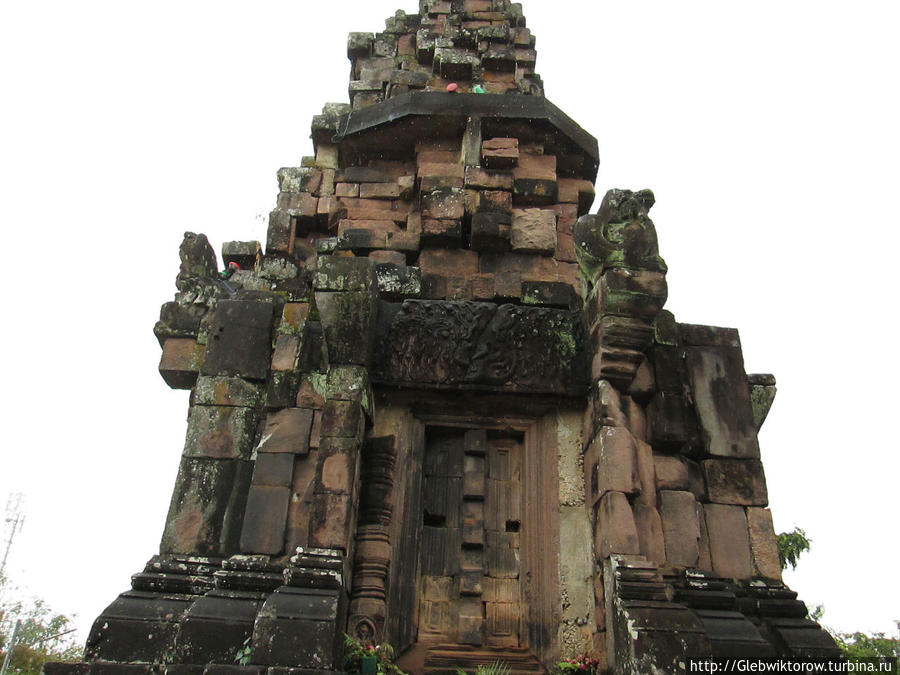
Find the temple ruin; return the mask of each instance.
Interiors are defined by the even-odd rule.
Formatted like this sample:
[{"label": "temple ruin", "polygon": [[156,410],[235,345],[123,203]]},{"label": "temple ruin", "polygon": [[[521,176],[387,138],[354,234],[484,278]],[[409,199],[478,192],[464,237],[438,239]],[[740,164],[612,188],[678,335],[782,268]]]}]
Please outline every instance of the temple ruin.
[{"label": "temple ruin", "polygon": [[517,673],[545,673],[557,660],[589,651],[609,673],[684,673],[686,656],[835,656],[839,650],[783,582],[756,435],[776,394],[772,375],[746,375],[737,330],[680,323],[666,310],[666,270],[650,217],[653,193],[611,190],[591,215],[599,160],[597,141],[544,97],[533,38],[519,5],[503,0],[421,0],[418,14],[396,13],[380,33],[350,33],[347,52],[352,64],[349,104],[329,104],[312,121],[313,156],[278,172],[277,206],[271,213],[266,241],[223,243],[221,265],[204,234],[185,234],[174,300],[163,305],[155,333],[163,350],[159,370],[169,387],[192,391],[185,443],[159,551],[94,623],[81,664],[48,665],[46,673],[315,674],[342,672],[343,634],[393,646],[408,673],[448,673],[501,659]]}]

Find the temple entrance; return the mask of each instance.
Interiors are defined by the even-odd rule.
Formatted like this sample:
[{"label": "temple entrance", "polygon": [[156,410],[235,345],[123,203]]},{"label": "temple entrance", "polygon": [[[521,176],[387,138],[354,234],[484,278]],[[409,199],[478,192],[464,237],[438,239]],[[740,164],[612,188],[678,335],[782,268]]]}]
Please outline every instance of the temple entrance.
[{"label": "temple entrance", "polygon": [[417,639],[418,643],[469,645],[475,647],[523,647],[520,622],[523,612],[520,582],[520,542],[522,523],[522,448],[520,439],[512,435],[451,428],[430,428],[426,438],[423,491],[422,530],[419,564],[419,598]]}]

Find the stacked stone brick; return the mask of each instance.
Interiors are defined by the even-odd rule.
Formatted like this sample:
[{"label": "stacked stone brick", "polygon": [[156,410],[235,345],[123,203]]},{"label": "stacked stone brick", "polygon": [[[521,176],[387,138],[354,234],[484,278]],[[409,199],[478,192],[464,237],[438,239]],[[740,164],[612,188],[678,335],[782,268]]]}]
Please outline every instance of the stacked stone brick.
[{"label": "stacked stone brick", "polygon": [[439,91],[454,83],[460,92],[470,92],[477,86],[491,94],[519,93],[543,96],[543,85],[535,70],[536,54],[534,37],[526,26],[521,4],[502,0],[467,0],[461,1],[421,0],[419,14],[407,14],[401,11],[386,21],[385,31],[378,33],[350,33],[346,52],[352,64],[349,93],[352,109],[360,109],[408,92],[420,90]]},{"label": "stacked stone brick", "polygon": [[396,13],[382,33],[349,35],[350,104],[329,104],[312,120],[313,155],[278,173],[278,195],[265,242],[227,242],[222,248],[223,272],[205,235],[185,234],[174,301],[164,304],[155,331],[163,351],[159,371],[171,388],[191,390],[186,440],[159,552],[94,623],[82,664],[48,666],[47,673],[324,673],[341,671],[344,632],[364,642],[392,641],[408,671],[438,673],[503,659],[518,673],[542,672],[556,660],[589,651],[614,673],[683,672],[685,656],[834,655],[837,649],[782,580],[756,434],[775,396],[774,377],[746,374],[736,330],[680,324],[666,310],[666,272],[651,219],[652,193],[612,190],[592,216],[598,142],[545,100],[521,6],[502,0],[422,1],[419,14]]}]

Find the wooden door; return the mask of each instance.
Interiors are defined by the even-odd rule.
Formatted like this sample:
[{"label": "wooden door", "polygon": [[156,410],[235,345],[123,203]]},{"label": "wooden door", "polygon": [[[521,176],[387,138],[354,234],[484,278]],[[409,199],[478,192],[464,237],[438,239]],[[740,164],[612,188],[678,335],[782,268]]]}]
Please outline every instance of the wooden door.
[{"label": "wooden door", "polygon": [[518,647],[521,641],[521,607],[519,540],[521,536],[521,444],[514,436],[488,435],[484,430],[440,429],[428,430],[424,466],[422,529],[419,565],[418,642]]}]

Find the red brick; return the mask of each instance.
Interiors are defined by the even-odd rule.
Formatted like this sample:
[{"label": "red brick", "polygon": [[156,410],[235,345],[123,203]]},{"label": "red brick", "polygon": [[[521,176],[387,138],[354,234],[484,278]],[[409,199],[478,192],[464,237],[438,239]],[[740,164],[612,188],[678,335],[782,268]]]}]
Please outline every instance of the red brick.
[{"label": "red brick", "polygon": [[376,234],[398,233],[402,231],[393,220],[354,220],[344,219],[339,222],[338,231],[339,236],[349,229],[363,229],[368,230]]},{"label": "red brick", "polygon": [[564,234],[557,234],[557,245],[556,252],[554,257],[560,261],[573,263],[577,261],[574,245],[574,239],[572,235]]},{"label": "red brick", "polygon": [[514,178],[519,179],[544,180],[554,181],[557,177],[556,173],[557,169],[556,157],[552,155],[543,155],[521,154],[517,166],[514,170]]},{"label": "red brick", "polygon": [[480,188],[492,190],[512,190],[513,184],[513,176],[511,172],[488,171],[475,167],[467,167],[465,171],[465,183],[467,187]]},{"label": "red brick", "polygon": [[574,263],[559,262],[556,269],[558,281],[569,284],[575,288],[579,293],[583,283],[578,265]]},{"label": "red brick", "polygon": [[406,257],[404,253],[398,251],[384,250],[376,250],[368,254],[368,258],[377,264],[387,264],[406,265]]},{"label": "red brick", "polygon": [[424,249],[419,256],[419,266],[422,274],[431,274],[449,278],[454,276],[471,277],[478,273],[478,255],[476,251],[449,249]]},{"label": "red brick", "polygon": [[451,191],[443,190],[429,193],[423,196],[422,201],[422,210],[424,218],[443,219],[462,219],[465,214],[465,203],[463,191]]},{"label": "red brick", "polygon": [[489,211],[510,212],[512,209],[512,196],[510,192],[499,190],[486,190],[481,192],[480,209],[483,211]]},{"label": "red brick", "polygon": [[359,194],[361,199],[395,199],[399,198],[401,193],[400,186],[396,183],[364,183],[360,185],[360,190]]},{"label": "red brick", "polygon": [[515,167],[520,160],[519,148],[517,139],[503,138],[495,138],[483,142],[482,147],[482,163],[485,167],[495,169],[509,169]]},{"label": "red brick", "polygon": [[357,221],[392,221],[396,223],[404,223],[408,216],[402,213],[387,209],[357,208],[347,208],[345,214],[342,219]]},{"label": "red brick", "polygon": [[460,149],[446,150],[439,149],[433,150],[430,149],[419,152],[416,157],[420,174],[423,166],[436,165],[459,165],[460,153]]},{"label": "red brick", "polygon": [[292,371],[296,368],[299,355],[300,345],[300,340],[299,336],[293,335],[279,335],[277,339],[271,362],[271,371]]},{"label": "red brick", "polygon": [[514,210],[511,231],[511,246],[514,251],[547,254],[554,254],[557,245],[556,226],[556,215],[552,210],[536,209]]},{"label": "red brick", "polygon": [[578,217],[578,207],[573,204],[564,204],[560,203],[549,207],[557,213],[557,231],[560,233],[571,235],[573,227]]}]

